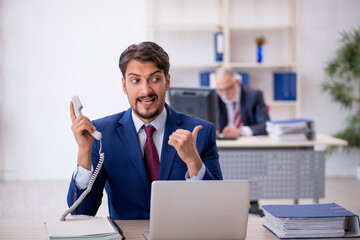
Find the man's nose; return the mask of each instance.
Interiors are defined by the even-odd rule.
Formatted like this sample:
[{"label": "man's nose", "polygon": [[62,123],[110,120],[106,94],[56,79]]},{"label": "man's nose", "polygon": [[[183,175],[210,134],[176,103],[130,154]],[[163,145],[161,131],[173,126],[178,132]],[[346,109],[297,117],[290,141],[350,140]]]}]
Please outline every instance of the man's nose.
[{"label": "man's nose", "polygon": [[151,91],[151,87],[149,83],[150,82],[144,81],[142,85],[141,86],[141,93],[145,95],[148,95],[152,90]]}]

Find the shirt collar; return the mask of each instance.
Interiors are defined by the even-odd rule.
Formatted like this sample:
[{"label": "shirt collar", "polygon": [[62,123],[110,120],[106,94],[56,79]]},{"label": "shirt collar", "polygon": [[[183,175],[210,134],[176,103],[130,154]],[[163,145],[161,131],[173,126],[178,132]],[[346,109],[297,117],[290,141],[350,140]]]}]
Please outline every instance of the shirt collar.
[{"label": "shirt collar", "polygon": [[[155,119],[150,123],[160,134],[163,134],[165,126],[165,124],[167,116],[167,111],[165,106],[161,114]],[[139,132],[141,128],[145,123],[141,120],[138,117],[134,112],[133,110],[132,113],[132,117],[135,128],[137,133]]]},{"label": "shirt collar", "polygon": [[224,104],[230,108],[234,107],[233,106],[233,103],[235,102],[239,107],[241,103],[240,104],[241,92],[241,85],[240,85],[237,92],[235,94],[235,98],[234,96],[235,101],[234,102],[229,102]]}]

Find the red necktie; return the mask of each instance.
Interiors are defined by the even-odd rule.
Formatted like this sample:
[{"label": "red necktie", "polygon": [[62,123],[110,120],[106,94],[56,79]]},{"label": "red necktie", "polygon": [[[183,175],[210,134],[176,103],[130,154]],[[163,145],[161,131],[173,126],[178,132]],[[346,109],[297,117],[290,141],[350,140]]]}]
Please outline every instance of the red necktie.
[{"label": "red necktie", "polygon": [[146,141],[144,147],[144,160],[150,183],[155,180],[158,180],[159,172],[159,164],[160,166],[159,158],[152,136],[155,129],[152,125],[147,126],[143,125],[143,127],[142,127],[145,131],[147,136]]},{"label": "red necktie", "polygon": [[242,123],[241,116],[240,117],[240,112],[236,105],[236,102],[234,102],[233,105],[233,109],[234,117],[233,121],[234,127],[239,128],[240,128],[240,127]]}]

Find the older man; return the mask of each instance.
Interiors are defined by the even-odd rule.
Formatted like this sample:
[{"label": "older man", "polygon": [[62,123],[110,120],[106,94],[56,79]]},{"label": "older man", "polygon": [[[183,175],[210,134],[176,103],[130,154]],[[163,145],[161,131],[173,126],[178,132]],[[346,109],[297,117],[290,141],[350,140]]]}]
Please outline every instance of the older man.
[{"label": "older man", "polygon": [[248,88],[240,83],[240,80],[232,69],[228,68],[217,68],[215,81],[219,99],[218,104],[220,131],[219,133],[226,137],[235,137],[257,135],[266,135],[266,123],[269,119],[269,115],[264,101],[262,92],[258,90]]},{"label": "older man", "polygon": [[[220,129],[216,134],[225,137],[229,137],[236,138],[241,136],[264,135],[266,134],[266,123],[269,119],[267,108],[264,101],[262,91],[251,89],[241,84],[237,74],[230,68],[218,68],[215,77],[216,86],[218,94],[218,103],[219,121]],[[251,201],[250,213],[258,214],[262,216],[263,212],[259,207],[258,201]]]}]

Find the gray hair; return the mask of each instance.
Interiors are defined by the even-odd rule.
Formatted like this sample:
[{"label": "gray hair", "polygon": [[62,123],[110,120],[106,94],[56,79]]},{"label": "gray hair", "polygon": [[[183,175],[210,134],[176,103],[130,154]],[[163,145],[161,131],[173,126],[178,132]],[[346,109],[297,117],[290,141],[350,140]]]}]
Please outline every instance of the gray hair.
[{"label": "gray hair", "polygon": [[241,76],[239,76],[237,72],[235,72],[232,68],[228,67],[220,67],[218,68],[217,68],[215,72],[215,76],[216,78],[221,77],[225,75],[231,75],[233,79],[234,83],[236,80],[240,80],[241,83]]}]

